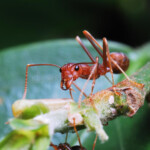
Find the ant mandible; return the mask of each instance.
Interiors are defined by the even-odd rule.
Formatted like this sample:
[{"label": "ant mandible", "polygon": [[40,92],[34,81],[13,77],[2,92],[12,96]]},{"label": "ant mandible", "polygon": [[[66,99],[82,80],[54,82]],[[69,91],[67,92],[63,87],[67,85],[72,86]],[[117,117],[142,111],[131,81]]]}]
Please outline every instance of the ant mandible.
[{"label": "ant mandible", "polygon": [[[68,63],[61,67],[57,65],[53,64],[28,64],[26,67],[25,87],[23,96],[23,100],[26,96],[27,90],[28,68],[34,66],[54,66],[60,68],[61,76],[61,81],[60,85],[61,89],[66,90],[68,90],[69,89],[71,97],[72,97],[71,88],[72,83],[80,92],[82,90],[73,82],[77,79],[80,78],[84,79],[88,79],[95,64],[97,64],[97,68],[92,75],[90,79],[91,80],[93,80],[92,88],[91,92],[92,94],[95,82],[95,78],[96,79],[103,75],[106,75],[107,72],[110,72],[112,76],[113,87],[114,85],[113,73],[119,74],[120,73],[124,73],[124,71],[126,71],[129,65],[129,60],[127,56],[123,53],[116,52],[110,53],[109,52],[108,43],[106,38],[103,38],[103,47],[100,46],[100,45],[95,39],[88,31],[84,30],[83,33],[85,36],[90,42],[95,49],[101,57],[103,59],[103,63],[101,64],[96,61],[88,50],[84,45],[78,35],[76,38],[76,39],[88,56],[91,60],[93,62],[87,63],[89,62],[73,63]],[[84,96],[88,97],[87,96],[84,92]],[[88,64],[93,64],[92,66]]]}]

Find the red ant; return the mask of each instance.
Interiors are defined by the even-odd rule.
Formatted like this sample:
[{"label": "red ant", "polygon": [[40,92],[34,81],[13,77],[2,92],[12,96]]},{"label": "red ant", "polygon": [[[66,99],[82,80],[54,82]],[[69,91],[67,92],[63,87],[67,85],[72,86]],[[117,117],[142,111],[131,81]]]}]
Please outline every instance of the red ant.
[{"label": "red ant", "polygon": [[80,146],[75,146],[71,147],[68,143],[62,143],[58,145],[58,146],[51,143],[50,147],[51,146],[55,149],[53,150],[86,150],[83,146],[82,149],[81,148]]},{"label": "red ant", "polygon": [[[67,142],[63,143],[59,144],[58,146],[53,144],[52,142],[50,145],[51,146],[55,149],[53,150],[87,150],[82,146],[78,132],[76,128],[75,122],[75,118],[73,118],[73,124],[74,130],[77,135],[78,140],[79,142],[79,146],[75,145],[77,146],[73,146],[71,147]],[[94,149],[95,147],[95,143],[93,147]],[[66,140],[67,141],[67,137]]]},{"label": "red ant", "polygon": [[[107,40],[106,38],[103,38],[103,48],[102,48],[90,33],[86,31],[83,31],[83,33],[93,46],[98,53],[103,59],[103,63],[101,64],[97,64],[97,68],[90,79],[93,80],[97,79],[98,78],[102,75],[104,75],[108,72],[111,72],[111,74],[116,73],[122,73],[118,67],[119,66],[124,70],[122,71],[126,71],[129,65],[129,60],[127,56],[125,54],[121,53],[113,53],[109,54],[109,52]],[[97,63],[95,59],[94,59],[90,53],[84,45],[79,37],[77,35],[76,39],[79,43],[83,49],[87,54],[91,60],[93,62],[89,63],[70,63],[65,65],[60,68],[61,76],[61,87],[64,91],[65,90],[69,89],[72,83],[78,78],[88,79],[94,66],[95,65],[91,66],[88,64],[95,64]],[[111,63],[112,60],[112,58],[114,63],[116,62],[118,65]],[[103,54],[100,50],[100,48],[103,52]],[[113,80],[113,84],[114,86],[114,82]],[[66,88],[63,87],[65,86]],[[93,90],[93,87],[92,88]]]},{"label": "red ant", "polygon": [[[58,146],[53,144],[52,142],[50,145],[51,146],[55,149],[53,150],[85,150],[87,149],[82,146],[78,132],[76,128],[75,121],[75,117],[73,120],[73,124],[75,132],[76,132],[79,143],[79,145],[73,146],[71,147],[67,142],[63,143],[59,144]],[[96,143],[97,139],[97,135],[93,144],[92,150],[96,149],[95,148]],[[67,141],[67,139],[65,140]]]},{"label": "red ant", "polygon": [[[90,42],[95,49],[101,57],[103,59],[103,63],[101,64],[96,61],[91,54],[84,45],[79,37],[77,35],[76,39],[79,43],[83,49],[89,57],[90,58],[92,62],[88,63],[89,62],[77,63],[68,63],[61,67],[57,65],[51,64],[28,64],[26,67],[25,87],[23,98],[23,100],[26,96],[27,90],[27,83],[28,71],[28,67],[37,66],[55,66],[59,68],[60,68],[61,76],[61,83],[60,85],[61,89],[66,90],[68,90],[69,89],[71,97],[72,97],[71,91],[71,87],[72,83],[80,92],[82,90],[72,81],[74,81],[79,78],[86,79],[88,79],[95,64],[96,66],[97,64],[97,66],[94,72],[90,78],[90,80],[93,80],[92,88],[91,93],[92,94],[95,82],[95,78],[96,79],[103,75],[105,76],[107,72],[110,72],[112,76],[113,85],[114,87],[113,73],[117,73],[116,74],[120,73],[124,73],[124,71],[126,71],[129,65],[129,60],[127,56],[125,54],[121,53],[113,52],[114,53],[109,53],[109,50],[107,40],[106,38],[103,38],[103,49],[99,44],[89,32],[85,30],[83,33],[85,36]],[[94,65],[90,66],[89,64],[94,64]],[[83,93],[85,97],[86,96],[87,97],[85,93]]]}]

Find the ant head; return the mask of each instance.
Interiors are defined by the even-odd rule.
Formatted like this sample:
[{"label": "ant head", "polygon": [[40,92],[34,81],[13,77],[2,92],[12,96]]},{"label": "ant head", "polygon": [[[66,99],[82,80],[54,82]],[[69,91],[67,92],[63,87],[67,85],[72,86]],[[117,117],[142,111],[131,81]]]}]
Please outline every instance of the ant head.
[{"label": "ant head", "polygon": [[73,82],[74,81],[79,77],[82,71],[82,69],[80,65],[80,64],[79,64],[70,63],[66,64],[60,68],[61,76],[61,88],[64,90],[68,90]]}]

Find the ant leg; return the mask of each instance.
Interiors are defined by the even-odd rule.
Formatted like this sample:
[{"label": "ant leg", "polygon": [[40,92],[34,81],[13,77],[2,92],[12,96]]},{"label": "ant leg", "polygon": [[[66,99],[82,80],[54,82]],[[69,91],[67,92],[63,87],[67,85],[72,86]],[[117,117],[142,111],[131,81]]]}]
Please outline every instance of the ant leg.
[{"label": "ant leg", "polygon": [[[102,53],[97,47],[98,46],[95,46],[98,45],[99,48],[103,51],[103,48],[101,46],[96,40],[88,31],[84,30],[83,33],[85,36],[89,41],[98,53],[103,59],[103,54]],[[95,45],[95,44],[95,43],[97,44]]]},{"label": "ant leg", "polygon": [[92,150],[94,150],[96,145],[97,139],[98,136],[96,135],[93,145]]},{"label": "ant leg", "polygon": [[75,118],[73,118],[74,132],[75,130],[79,143],[79,144],[81,148],[82,149],[83,149],[80,138],[78,132],[76,128],[75,122]]},{"label": "ant leg", "polygon": [[[71,97],[71,99],[73,99],[72,90],[75,91],[71,88],[69,88],[69,92]],[[72,84],[81,92],[81,89],[73,82]],[[83,94],[86,98],[88,96],[83,92]]]},{"label": "ant leg", "polygon": [[[103,63],[105,74],[107,71],[107,65],[108,67],[107,60],[107,56],[108,58],[108,59],[110,71],[112,78],[112,85],[114,86],[113,69],[112,71],[111,63],[111,59],[108,46],[106,38],[103,38],[103,49],[101,46],[96,40],[89,32],[85,30],[84,32],[83,30],[83,32],[86,37],[91,43],[96,50],[103,59]],[[103,55],[102,53],[99,49],[99,48],[103,51]],[[105,77],[107,78],[106,75]],[[95,44],[96,42],[96,46]]]},{"label": "ant leg", "polygon": [[[105,58],[108,57],[109,66],[112,79],[112,80],[113,88],[115,84],[114,83],[113,72],[111,64],[111,59],[108,46],[107,39],[105,38],[103,38],[103,55],[105,53],[106,54],[107,52],[107,57],[105,54]],[[106,64],[107,64],[107,62],[105,62]],[[105,65],[105,67],[106,66],[108,65]]]},{"label": "ant leg", "polygon": [[64,143],[59,145],[60,147],[60,149],[58,150],[65,150],[63,149],[68,150],[72,150],[72,149],[68,143]]},{"label": "ant leg", "polygon": [[95,61],[92,55],[91,54],[84,45],[79,36],[76,36],[76,39],[77,41],[81,46],[86,53],[89,57],[94,64],[95,62]]},{"label": "ant leg", "polygon": [[[88,31],[84,30],[83,33],[90,42],[95,49],[98,53],[103,59],[103,64],[105,71],[106,73],[107,71],[107,60],[106,49],[102,48],[101,46],[96,40]],[[103,53],[99,50],[101,49],[103,52]]]},{"label": "ant leg", "polygon": [[[103,59],[101,51],[95,46],[97,45],[103,52],[103,48],[101,46],[96,40],[88,31],[84,30],[83,33],[86,37],[91,43],[96,50]],[[116,62],[110,57],[111,61],[124,75],[131,83],[133,82],[128,76]],[[96,45],[92,42],[94,41],[96,44]]]},{"label": "ant leg", "polygon": [[[110,51],[109,53],[108,43],[106,38],[103,38],[103,50],[104,52],[104,48],[105,46],[106,50],[108,57],[107,55],[108,58],[109,66],[111,74],[113,73],[112,66],[111,67],[111,62],[119,69],[130,82],[132,82],[132,81],[124,71],[114,60],[110,57]],[[114,84],[113,74],[112,76],[113,86]],[[98,46],[99,46],[99,45],[98,44]]]},{"label": "ant leg", "polygon": [[95,79],[96,81],[95,76],[97,74],[98,68],[98,62],[99,60],[97,56],[96,58],[96,68],[93,74],[94,74],[94,76],[91,89],[90,98],[93,94],[94,87],[95,85]]},{"label": "ant leg", "polygon": [[124,75],[128,80],[128,81],[132,82],[132,81],[129,77],[119,65],[111,58],[112,63],[115,65],[116,65],[116,66]]},{"label": "ant leg", "polygon": [[[107,71],[107,58],[106,51],[103,52],[103,53],[99,50],[101,49],[103,51],[103,49],[95,39],[88,31],[84,30],[83,33],[92,45],[98,53],[103,59],[104,73],[104,75]],[[112,83],[106,75],[103,76],[106,78],[112,85]],[[96,42],[96,46],[95,44]]]},{"label": "ant leg", "polygon": [[95,108],[96,111],[98,112],[98,111],[95,105],[93,100],[92,99],[93,92],[95,84],[95,79],[96,81],[95,76],[97,73],[98,67],[97,69],[98,65],[98,57],[96,57],[96,67],[94,73],[93,72],[94,75],[92,84],[91,91],[90,95],[89,100],[94,108]]},{"label": "ant leg", "polygon": [[59,68],[60,68],[62,67],[52,64],[28,64],[26,65],[26,69],[25,82],[24,93],[22,99],[25,99],[26,98],[27,90],[27,86],[28,72],[28,68],[34,66],[55,66]]},{"label": "ant leg", "polygon": [[119,94],[114,87],[115,87],[114,80],[112,67],[111,62],[112,59],[111,59],[108,46],[107,39],[105,38],[103,38],[103,52],[106,51],[108,59],[109,65],[108,63],[109,66],[112,79],[112,86],[115,93],[117,96]]},{"label": "ant leg", "polygon": [[52,143],[49,145],[51,146],[55,149],[53,150],[58,150],[58,147]]},{"label": "ant leg", "polygon": [[72,88],[69,88],[69,92],[71,97],[71,99],[73,99],[72,90]]},{"label": "ant leg", "polygon": [[[103,51],[105,48],[108,56],[108,57],[110,72],[112,76],[113,86],[114,87],[115,87],[114,83],[113,72],[112,68],[111,63],[112,62],[118,67],[125,76],[129,82],[138,86],[140,84],[138,84],[130,79],[118,64],[110,57],[109,50],[107,42],[107,39],[105,38],[103,38]],[[116,95],[118,95],[118,93],[117,93],[115,88],[113,89]]]},{"label": "ant leg", "polygon": [[95,79],[96,81],[95,77],[96,76],[94,76],[91,89],[90,97],[92,97],[95,84]]},{"label": "ant leg", "polygon": [[[119,65],[110,57],[111,61],[115,66],[116,64],[116,66],[124,75],[130,83],[138,87],[143,88],[143,85],[140,84],[130,79],[129,77]],[[115,91],[115,93],[116,93],[116,92]]]},{"label": "ant leg", "polygon": [[[79,96],[78,105],[79,109],[81,105],[81,101],[83,93],[89,81],[97,68],[97,63],[95,63],[90,74],[83,87]],[[98,60],[98,57],[97,58]]]},{"label": "ant leg", "polygon": [[[72,84],[81,92],[81,89],[73,82]],[[83,94],[86,98],[88,96],[83,92]]]}]

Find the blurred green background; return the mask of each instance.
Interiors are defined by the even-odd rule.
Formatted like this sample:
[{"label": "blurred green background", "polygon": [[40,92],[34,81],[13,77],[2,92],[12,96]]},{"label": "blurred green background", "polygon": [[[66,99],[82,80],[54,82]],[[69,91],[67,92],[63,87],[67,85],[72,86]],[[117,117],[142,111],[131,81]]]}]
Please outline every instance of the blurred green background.
[{"label": "blurred green background", "polygon": [[17,45],[38,41],[50,39],[65,38],[73,38],[77,35],[83,36],[81,31],[85,29],[89,31],[97,38],[107,37],[109,40],[113,40],[134,46],[138,46],[150,40],[150,1],[148,0],[64,0],[66,1],[58,0],[7,0],[3,1],[1,0],[0,3],[0,49]]}]

